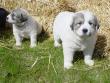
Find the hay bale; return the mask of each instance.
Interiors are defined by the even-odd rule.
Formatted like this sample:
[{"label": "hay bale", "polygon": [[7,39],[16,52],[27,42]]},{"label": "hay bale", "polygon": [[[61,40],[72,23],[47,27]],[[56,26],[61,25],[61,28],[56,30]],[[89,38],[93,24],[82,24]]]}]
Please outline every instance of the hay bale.
[{"label": "hay bale", "polygon": [[48,34],[52,33],[52,25],[54,18],[58,12],[62,11],[67,10],[75,11],[74,5],[73,7],[69,5],[67,1],[65,0],[57,1],[53,0],[55,1],[43,0],[32,0],[30,1],[26,0],[28,1],[24,0],[20,0],[16,1],[14,0],[10,0],[6,1],[8,0],[3,0],[0,5],[1,6],[6,8],[7,9],[11,11],[12,10],[18,7],[21,7],[27,10],[29,10],[27,11],[31,14],[30,15],[34,16],[37,21],[37,17],[38,18],[40,22],[43,26],[45,30],[48,30],[46,31],[50,33]]},{"label": "hay bale", "polygon": [[[87,9],[95,13],[99,19],[100,21],[100,23],[99,38],[97,42],[95,55],[100,55],[107,56],[109,55],[110,57],[110,23],[109,25],[110,21],[110,1],[108,0],[97,0],[99,1],[95,0],[16,0],[18,1],[14,0],[2,0],[0,4],[0,6],[6,8],[11,11],[12,10],[16,8],[17,7],[21,7],[27,9],[29,11],[30,15],[34,16],[34,18],[38,20],[43,26],[46,31],[50,33],[48,34],[52,34],[52,27],[54,18],[59,12],[67,10],[72,11],[76,11],[74,10],[78,11]],[[99,54],[102,53],[103,50],[103,54]]]}]

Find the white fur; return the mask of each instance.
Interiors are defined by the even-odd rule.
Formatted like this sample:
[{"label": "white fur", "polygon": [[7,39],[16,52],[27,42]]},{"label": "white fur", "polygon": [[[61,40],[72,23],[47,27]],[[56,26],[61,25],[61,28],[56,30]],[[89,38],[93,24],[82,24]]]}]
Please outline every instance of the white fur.
[{"label": "white fur", "polygon": [[[71,30],[70,26],[72,23],[74,16],[76,13],[65,11],[66,12],[62,12],[57,15],[54,22],[53,29],[54,41],[54,45],[55,47],[59,47],[60,45],[60,41],[61,39],[62,43],[64,58],[64,68],[68,69],[72,67],[70,66],[74,65],[72,64],[73,58],[75,51],[83,51],[84,55],[84,60],[85,64],[89,65],[90,66],[94,65],[94,61],[92,60],[92,56],[96,41],[97,37],[97,31],[95,31],[92,29],[90,27],[87,22],[88,20],[92,18],[92,13],[91,13],[87,11],[79,11],[84,14],[84,16],[85,20],[83,25],[81,25],[81,27],[75,32]],[[85,26],[88,30],[87,36],[89,33],[89,32],[93,33],[92,36],[88,37],[84,36],[84,33],[83,35],[82,30]],[[78,11],[77,13],[79,13]],[[82,37],[83,36],[85,37]]]}]

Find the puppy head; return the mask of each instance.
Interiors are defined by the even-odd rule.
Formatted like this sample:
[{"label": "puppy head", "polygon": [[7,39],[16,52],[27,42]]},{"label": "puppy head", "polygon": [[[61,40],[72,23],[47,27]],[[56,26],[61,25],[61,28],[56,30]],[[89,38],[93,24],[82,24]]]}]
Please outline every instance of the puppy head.
[{"label": "puppy head", "polygon": [[28,12],[25,10],[21,8],[18,8],[14,10],[7,16],[7,21],[10,23],[14,24],[18,23],[22,23],[28,20]]},{"label": "puppy head", "polygon": [[86,11],[80,11],[82,12],[75,13],[75,16],[74,14],[72,25],[70,26],[71,28],[78,36],[85,37],[87,36],[88,37],[92,35],[97,32],[98,28],[99,28],[99,24],[97,19],[96,16],[91,13],[92,12]]}]

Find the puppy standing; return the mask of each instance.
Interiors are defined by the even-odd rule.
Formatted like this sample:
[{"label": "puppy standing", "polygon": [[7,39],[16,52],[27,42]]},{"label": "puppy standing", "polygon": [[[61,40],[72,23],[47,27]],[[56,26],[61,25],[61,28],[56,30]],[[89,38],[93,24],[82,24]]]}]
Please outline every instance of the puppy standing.
[{"label": "puppy standing", "polygon": [[63,50],[64,58],[64,68],[69,69],[72,65],[72,63],[75,51],[83,51],[84,56],[84,60],[85,64],[89,65],[90,66],[94,65],[94,61],[92,60],[92,56],[94,49],[97,38],[97,31],[99,27],[98,21],[96,17],[97,16],[94,16],[91,12],[87,11],[81,11],[76,13],[68,12],[62,12],[57,15],[55,19],[53,27],[54,41],[54,45],[55,47],[59,47],[60,45],[60,41],[62,41]]},{"label": "puppy standing", "polygon": [[7,16],[7,20],[8,22],[13,24],[13,33],[16,40],[16,46],[21,46],[21,41],[22,43],[23,38],[28,38],[29,37],[31,41],[30,47],[32,48],[36,46],[36,41],[37,35],[41,33],[42,29],[40,25],[30,16],[29,16],[27,11],[21,8],[18,8],[14,10],[11,12],[12,13]]}]

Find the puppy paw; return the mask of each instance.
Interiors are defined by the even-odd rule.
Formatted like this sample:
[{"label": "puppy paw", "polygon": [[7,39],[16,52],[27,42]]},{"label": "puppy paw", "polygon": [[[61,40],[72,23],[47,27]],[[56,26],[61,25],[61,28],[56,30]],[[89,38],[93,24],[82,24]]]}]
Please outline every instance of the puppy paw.
[{"label": "puppy paw", "polygon": [[13,47],[18,50],[20,50],[24,48],[20,45],[14,45]]},{"label": "puppy paw", "polygon": [[64,63],[64,69],[69,69],[74,65],[72,63]]},{"label": "puppy paw", "polygon": [[89,66],[93,66],[94,64],[94,60],[85,60],[85,64]]},{"label": "puppy paw", "polygon": [[21,43],[16,43],[16,47],[21,47]]},{"label": "puppy paw", "polygon": [[54,43],[54,47],[60,47],[62,45],[56,41]]},{"label": "puppy paw", "polygon": [[32,44],[31,43],[30,48],[35,48],[36,46],[36,44]]}]

